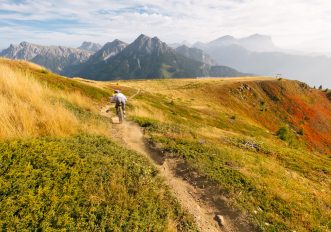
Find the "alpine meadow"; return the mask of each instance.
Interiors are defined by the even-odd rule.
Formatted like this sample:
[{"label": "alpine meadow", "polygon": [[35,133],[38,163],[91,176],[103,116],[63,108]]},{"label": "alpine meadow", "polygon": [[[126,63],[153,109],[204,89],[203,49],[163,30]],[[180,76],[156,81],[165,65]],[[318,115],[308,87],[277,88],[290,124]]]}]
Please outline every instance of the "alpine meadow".
[{"label": "alpine meadow", "polygon": [[264,1],[214,0],[197,1],[161,0],[138,0],[134,1],[96,0],[82,1],[0,0],[0,232],[38,232],[219,232],[331,232],[331,31],[327,29],[331,22],[331,3],[327,0]]}]

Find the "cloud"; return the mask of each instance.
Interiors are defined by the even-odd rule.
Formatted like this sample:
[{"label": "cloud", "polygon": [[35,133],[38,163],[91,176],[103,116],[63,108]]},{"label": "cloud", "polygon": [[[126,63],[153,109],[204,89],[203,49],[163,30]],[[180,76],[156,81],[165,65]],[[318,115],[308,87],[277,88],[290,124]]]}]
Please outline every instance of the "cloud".
[{"label": "cloud", "polygon": [[226,34],[242,37],[255,33],[267,34],[272,36],[276,44],[282,47],[299,49],[309,51],[331,51],[331,46],[328,42],[331,38],[331,30],[327,30],[331,21],[331,4],[329,0],[293,0],[289,1],[281,0],[174,0],[128,0],[124,1],[112,0],[93,0],[79,1],[51,0],[47,1],[37,0],[16,1],[0,0],[0,47],[6,46],[10,43],[17,43],[23,40],[45,44],[62,44],[70,46],[78,46],[81,41],[90,40],[102,43],[118,38],[130,42],[142,32],[152,36],[156,35],[167,42],[175,42],[186,40],[193,42],[197,40],[208,41]]}]

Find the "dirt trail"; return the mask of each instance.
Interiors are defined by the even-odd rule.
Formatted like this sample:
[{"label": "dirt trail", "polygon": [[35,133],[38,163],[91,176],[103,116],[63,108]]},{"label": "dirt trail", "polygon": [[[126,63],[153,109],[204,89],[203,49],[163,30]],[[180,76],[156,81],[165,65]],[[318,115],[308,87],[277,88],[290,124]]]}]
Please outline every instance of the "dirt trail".
[{"label": "dirt trail", "polygon": [[[183,208],[187,210],[194,218],[197,225],[202,232],[210,232],[223,231],[228,232],[237,231],[249,231],[241,228],[238,230],[238,226],[234,226],[229,215],[224,214],[222,217],[222,224],[219,224],[219,220],[216,220],[217,216],[220,212],[219,208],[209,202],[205,200],[204,192],[196,186],[194,186],[182,178],[178,176],[178,164],[176,160],[170,159],[162,160],[161,156],[150,149],[145,143],[142,129],[136,124],[132,122],[126,121],[122,124],[112,123],[111,130],[114,139],[128,147],[129,149],[134,150],[144,155],[153,162],[158,169],[161,175],[165,180],[167,184]],[[106,111],[110,106],[106,106],[101,110],[101,114],[105,116],[113,119],[113,122],[119,121]]]},{"label": "dirt trail", "polygon": [[215,214],[213,209],[202,204],[197,201],[195,194],[195,188],[185,181],[177,177],[173,172],[171,163],[167,159],[161,164],[154,155],[154,157],[145,145],[143,138],[143,133],[140,127],[135,124],[131,122],[126,122],[122,124],[113,124],[112,132],[116,137],[124,142],[127,147],[140,153],[143,154],[151,160],[156,165],[160,172],[161,176],[163,176],[167,184],[173,192],[173,194],[178,200],[181,205],[185,209],[194,216],[196,222],[201,231],[209,231],[211,232],[222,231],[220,226],[218,224],[214,219]]}]

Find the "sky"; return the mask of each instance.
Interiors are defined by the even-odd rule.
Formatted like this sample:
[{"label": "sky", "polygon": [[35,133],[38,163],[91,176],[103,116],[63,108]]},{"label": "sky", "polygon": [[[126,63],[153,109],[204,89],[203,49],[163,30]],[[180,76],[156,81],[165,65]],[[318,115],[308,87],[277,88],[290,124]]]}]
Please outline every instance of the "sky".
[{"label": "sky", "polygon": [[169,43],[180,42],[185,40],[191,43],[198,41],[207,42],[225,35],[231,35],[239,38],[257,33],[271,36],[277,46],[286,49],[292,49],[311,53],[315,52],[331,55],[331,0],[85,0],[55,0],[0,0],[0,48],[7,48],[11,43],[16,44],[23,41],[45,45],[61,45],[77,47],[84,41],[97,42],[103,44],[116,38],[130,43],[141,33],[151,36],[157,36],[162,40]]}]

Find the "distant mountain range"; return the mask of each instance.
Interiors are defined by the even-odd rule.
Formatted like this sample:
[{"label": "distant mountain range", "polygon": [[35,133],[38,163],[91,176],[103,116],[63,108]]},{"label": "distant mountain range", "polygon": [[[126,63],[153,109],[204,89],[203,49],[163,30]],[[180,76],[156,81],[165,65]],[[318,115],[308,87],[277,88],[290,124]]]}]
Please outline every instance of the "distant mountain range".
[{"label": "distant mountain range", "polygon": [[139,36],[131,45],[116,39],[103,45],[90,42],[83,42],[79,48],[70,48],[59,46],[42,46],[23,42],[18,45],[11,45],[0,53],[0,56],[16,59],[25,59],[44,66],[57,73],[69,76],[79,76],[87,78],[101,80],[147,78],[178,77],[230,76],[241,76],[249,74],[275,76],[279,74],[284,77],[304,81],[314,85],[322,85],[326,87],[331,87],[331,80],[329,76],[331,72],[331,58],[326,56],[310,55],[305,55],[284,50],[275,46],[270,36],[256,34],[243,38],[235,38],[229,35],[224,36],[207,43],[197,42],[190,47],[188,42],[184,41],[180,43],[168,45],[161,41],[157,37],[151,38],[144,35]]},{"label": "distant mountain range", "polygon": [[93,53],[89,51],[59,46],[45,46],[37,45],[26,42],[22,42],[18,45],[11,45],[6,49],[0,52],[0,56],[6,57],[12,59],[19,59],[28,60],[35,63],[42,65],[56,73],[63,74],[63,72],[68,66],[75,65],[85,62]]},{"label": "distant mountain range", "polygon": [[227,77],[248,75],[229,67],[223,66],[216,66],[216,63],[206,54],[201,50],[197,48],[191,48],[184,46],[174,49],[169,46],[156,37],[151,38],[145,35],[140,35],[135,41],[130,44],[117,40],[107,43],[103,46],[90,42],[85,42],[78,48],[69,48],[58,46],[42,46],[23,42],[16,46],[11,44],[9,48],[2,51],[0,55],[12,59],[23,59],[31,61],[44,66],[57,73],[68,76],[78,76],[90,79],[97,80],[135,79],[169,78],[174,77],[178,78],[185,77],[206,77],[210,76],[221,77]]},{"label": "distant mountain range", "polygon": [[140,35],[134,42],[129,45],[121,41],[117,40],[107,44],[99,51],[90,57],[88,61],[75,67],[66,72],[71,76],[82,76],[90,79],[99,80],[130,79],[142,78],[146,79],[176,77],[202,77],[214,75],[215,76],[242,76],[243,74],[231,68],[221,66],[212,69],[211,60],[201,50],[194,48],[186,48],[184,53],[181,49],[174,50],[156,37],[151,38],[145,35]]}]

